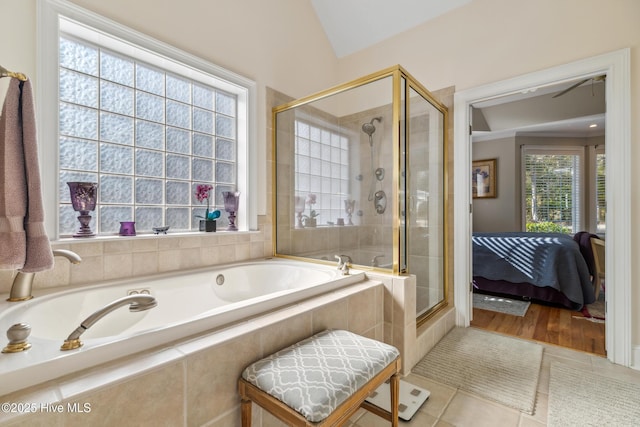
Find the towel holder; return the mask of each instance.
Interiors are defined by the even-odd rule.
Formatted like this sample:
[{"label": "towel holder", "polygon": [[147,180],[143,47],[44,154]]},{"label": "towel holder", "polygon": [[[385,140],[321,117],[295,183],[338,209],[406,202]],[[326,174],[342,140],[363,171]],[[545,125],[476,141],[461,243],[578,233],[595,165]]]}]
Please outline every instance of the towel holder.
[{"label": "towel holder", "polygon": [[21,81],[25,81],[28,79],[26,75],[22,73],[10,71],[0,65],[0,78],[7,77],[11,77],[16,78]]}]

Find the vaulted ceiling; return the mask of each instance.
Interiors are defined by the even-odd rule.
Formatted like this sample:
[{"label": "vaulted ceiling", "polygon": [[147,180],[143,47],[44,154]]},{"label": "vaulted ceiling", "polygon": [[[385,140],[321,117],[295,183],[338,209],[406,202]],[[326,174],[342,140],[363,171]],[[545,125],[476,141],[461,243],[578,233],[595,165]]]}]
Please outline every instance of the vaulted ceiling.
[{"label": "vaulted ceiling", "polygon": [[312,4],[337,57],[342,57],[368,47],[423,23],[472,1],[469,0],[324,0],[311,0]]},{"label": "vaulted ceiling", "polygon": [[[552,137],[586,137],[603,135],[605,113],[604,82],[600,80],[590,80],[561,96],[552,98],[556,94],[583,80],[578,80],[531,90],[474,105],[474,126],[473,141],[479,141],[521,135]],[[369,47],[467,4],[473,0],[310,0],[337,57],[343,57]]]}]

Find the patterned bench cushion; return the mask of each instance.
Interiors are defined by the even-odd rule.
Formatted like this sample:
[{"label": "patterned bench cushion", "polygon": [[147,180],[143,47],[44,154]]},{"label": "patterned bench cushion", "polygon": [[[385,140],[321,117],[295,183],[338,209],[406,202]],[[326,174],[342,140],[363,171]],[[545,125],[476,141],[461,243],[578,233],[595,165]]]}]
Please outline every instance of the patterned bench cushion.
[{"label": "patterned bench cushion", "polygon": [[327,330],[290,346],[252,364],[243,371],[242,378],[274,397],[280,400],[312,422],[319,422],[331,414],[336,408],[399,356],[399,352],[395,347],[343,330]]}]

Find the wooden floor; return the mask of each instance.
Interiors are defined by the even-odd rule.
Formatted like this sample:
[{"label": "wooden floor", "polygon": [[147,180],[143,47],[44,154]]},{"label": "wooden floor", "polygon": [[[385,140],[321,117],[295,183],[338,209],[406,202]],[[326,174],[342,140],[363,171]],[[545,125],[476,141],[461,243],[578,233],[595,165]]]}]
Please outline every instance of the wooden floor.
[{"label": "wooden floor", "polygon": [[510,315],[474,308],[472,326],[482,329],[499,333],[561,346],[572,349],[592,353],[598,355],[606,356],[605,347],[605,324],[592,322],[587,320],[572,317],[581,315],[577,312],[561,308],[532,303],[524,317]]}]

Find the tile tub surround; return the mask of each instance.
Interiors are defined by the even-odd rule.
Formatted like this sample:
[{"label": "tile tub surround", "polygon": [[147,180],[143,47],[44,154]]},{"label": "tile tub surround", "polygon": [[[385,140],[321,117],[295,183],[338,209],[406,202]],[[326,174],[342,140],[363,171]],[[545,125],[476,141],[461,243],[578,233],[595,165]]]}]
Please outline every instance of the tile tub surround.
[{"label": "tile tub surround", "polygon": [[[45,425],[86,425],[98,420],[107,425],[153,423],[158,422],[186,426],[207,424],[215,426],[236,426],[240,416],[236,382],[243,368],[250,363],[328,327],[344,329],[397,346],[403,357],[403,374],[409,374],[411,369],[455,323],[454,309],[442,310],[426,325],[415,331],[415,304],[408,302],[415,290],[412,277],[397,277],[372,273],[367,280],[227,328],[141,353],[1,397],[0,402],[33,403],[39,408],[62,404],[65,412],[57,414],[42,412],[25,415],[10,413],[0,414],[0,425],[31,425],[41,423]],[[253,421],[256,426],[272,426],[273,418],[254,407]],[[89,403],[90,413],[71,412],[68,408],[80,408]]]},{"label": "tile tub surround", "polygon": [[419,362],[435,345],[443,337],[455,326],[455,310],[453,306],[448,306],[439,311],[421,327],[417,329],[416,310],[416,276],[396,276],[367,272],[367,278],[380,281],[385,285],[384,314],[384,332],[385,342],[394,346],[400,350],[402,357],[402,375],[408,375],[415,364]]},{"label": "tile tub surround", "polygon": [[[72,265],[65,259],[56,256],[54,268],[48,271],[37,273],[34,280],[34,290],[56,287],[93,284],[108,280],[125,279],[148,275],[237,262],[268,257],[272,255],[271,227],[261,223],[259,231],[233,232],[168,234],[164,235],[140,235],[133,237],[114,237],[91,239],[68,239],[52,242],[52,249],[67,249],[75,252],[83,259],[80,264]],[[0,271],[0,293],[9,293],[15,271]]]},{"label": "tile tub surround", "polygon": [[[227,328],[132,356],[24,390],[0,397],[1,402],[27,403],[36,405],[38,410],[35,414],[0,413],[0,426],[13,423],[58,425],[140,425],[159,422],[165,425],[237,425],[240,415],[237,381],[243,368],[250,363],[326,328],[346,329],[367,337],[383,340],[383,303],[385,288],[379,281],[367,280]],[[262,426],[262,412],[256,408],[253,417],[256,426]],[[53,408],[61,404],[64,413],[51,413],[41,408]],[[71,411],[67,408],[90,408],[90,412]]]}]

